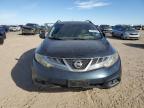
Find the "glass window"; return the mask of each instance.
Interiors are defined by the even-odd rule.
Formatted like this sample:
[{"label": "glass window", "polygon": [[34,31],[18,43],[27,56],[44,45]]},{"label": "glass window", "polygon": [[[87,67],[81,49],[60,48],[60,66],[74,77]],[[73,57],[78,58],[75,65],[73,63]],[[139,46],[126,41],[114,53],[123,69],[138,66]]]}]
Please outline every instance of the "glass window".
[{"label": "glass window", "polygon": [[101,38],[101,33],[97,30],[95,26],[91,24],[86,24],[88,23],[84,24],[83,23],[81,24],[72,23],[70,24],[56,24],[51,30],[49,36],[49,38],[54,39],[52,38],[71,40],[92,40],[96,39]]}]

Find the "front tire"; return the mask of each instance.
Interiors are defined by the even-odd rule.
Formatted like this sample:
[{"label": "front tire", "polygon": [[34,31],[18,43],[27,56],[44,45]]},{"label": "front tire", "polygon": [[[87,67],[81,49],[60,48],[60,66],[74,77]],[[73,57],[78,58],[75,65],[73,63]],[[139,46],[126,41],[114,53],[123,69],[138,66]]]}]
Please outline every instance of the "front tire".
[{"label": "front tire", "polygon": [[114,33],[112,31],[112,37],[115,37]]},{"label": "front tire", "polygon": [[123,41],[124,40],[126,39],[122,33],[120,37]]},{"label": "front tire", "polygon": [[0,39],[0,44],[3,44],[4,43],[4,39]]}]

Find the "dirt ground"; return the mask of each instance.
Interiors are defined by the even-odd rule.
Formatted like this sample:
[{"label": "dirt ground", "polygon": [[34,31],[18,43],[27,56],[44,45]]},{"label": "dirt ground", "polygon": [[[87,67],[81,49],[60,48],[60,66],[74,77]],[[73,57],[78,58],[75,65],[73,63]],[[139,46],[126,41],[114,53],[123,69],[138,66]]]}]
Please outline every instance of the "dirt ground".
[{"label": "dirt ground", "polygon": [[48,89],[37,88],[32,85],[31,78],[31,72],[30,67],[33,55],[34,49],[43,41],[37,36],[23,36],[16,32],[8,33],[4,45],[0,45],[0,108],[144,108],[144,32],[141,34],[143,35],[140,40],[122,40],[108,37],[108,39],[113,46],[117,49],[121,57],[122,61],[122,82],[117,86],[113,88],[109,89],[103,89],[95,88],[90,90],[84,91],[72,89],[60,88],[54,88]]}]

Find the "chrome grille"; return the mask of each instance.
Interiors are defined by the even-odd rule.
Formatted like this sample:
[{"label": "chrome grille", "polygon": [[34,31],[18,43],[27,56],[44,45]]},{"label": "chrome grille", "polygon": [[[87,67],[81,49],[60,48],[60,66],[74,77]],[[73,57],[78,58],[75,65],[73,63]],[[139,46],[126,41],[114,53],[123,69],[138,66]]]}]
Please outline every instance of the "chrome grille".
[{"label": "chrome grille", "polygon": [[[48,59],[51,63],[57,67],[62,69],[71,71],[76,72],[84,72],[90,70],[92,70],[94,66],[98,65],[103,62],[105,61],[110,57],[106,56],[104,57],[89,58],[60,58],[48,57]],[[75,64],[76,61],[80,61],[79,60],[81,61],[82,65],[80,68],[76,68],[74,64]]]},{"label": "chrome grille", "polygon": [[[68,64],[72,69],[76,69],[81,70],[86,68],[89,63],[90,63],[91,59],[65,59]],[[74,64],[76,64],[74,63],[78,61],[81,61],[82,65],[80,68],[76,68]]]}]

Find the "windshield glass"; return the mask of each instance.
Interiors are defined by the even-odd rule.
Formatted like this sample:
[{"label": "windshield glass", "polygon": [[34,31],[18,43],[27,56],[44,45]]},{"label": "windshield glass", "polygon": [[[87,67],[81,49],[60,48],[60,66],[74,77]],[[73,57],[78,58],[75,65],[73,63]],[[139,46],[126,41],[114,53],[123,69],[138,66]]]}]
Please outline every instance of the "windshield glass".
[{"label": "windshield glass", "polygon": [[125,27],[125,30],[128,31],[136,31],[136,29],[132,27]]},{"label": "windshield glass", "polygon": [[26,26],[35,27],[37,25],[35,24],[26,24]]},{"label": "windshield glass", "polygon": [[111,29],[112,27],[109,25],[101,25],[101,28],[107,29]]},{"label": "windshield glass", "polygon": [[51,39],[55,39],[70,40],[92,40],[96,39],[101,38],[101,33],[97,30],[95,26],[91,24],[56,24],[52,29],[48,37]]}]

